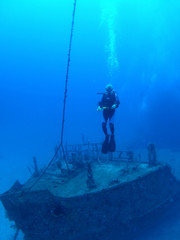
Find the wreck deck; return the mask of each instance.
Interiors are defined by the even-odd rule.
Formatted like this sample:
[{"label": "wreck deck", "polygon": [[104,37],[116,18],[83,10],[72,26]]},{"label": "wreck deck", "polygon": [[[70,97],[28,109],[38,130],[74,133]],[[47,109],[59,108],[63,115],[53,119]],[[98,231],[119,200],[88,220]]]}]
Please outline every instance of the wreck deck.
[{"label": "wreck deck", "polygon": [[[57,169],[52,169],[49,173],[45,173],[39,180],[31,190],[33,191],[48,190],[55,196],[60,197],[68,198],[82,195],[90,193],[97,192],[107,189],[114,186],[133,181],[146,175],[152,172],[157,170],[160,166],[149,167],[147,163],[129,163],[117,162],[112,162],[102,165],[97,163],[93,163],[92,167],[93,175],[95,183],[95,187],[89,189],[86,184],[87,178],[87,169],[83,169],[80,171],[70,173],[67,178],[67,176],[57,175],[53,173],[57,171]],[[38,178],[31,177],[25,184],[22,190],[28,189],[34,182]]]},{"label": "wreck deck", "polygon": [[68,168],[66,168],[57,161],[40,171],[35,167],[35,172],[26,183],[21,185],[17,180],[10,190],[1,195],[0,199],[6,210],[8,218],[14,221],[17,229],[22,230],[26,240],[57,240],[61,239],[66,240],[93,240],[102,240],[117,239],[117,236],[122,236],[121,239],[126,239],[126,237],[133,229],[138,227],[145,217],[164,206],[180,193],[180,183],[173,175],[169,166],[162,164],[158,164],[156,160],[156,155],[151,144],[148,150],[149,162],[143,163],[140,157],[134,157],[131,152],[125,152],[124,157],[122,151],[117,154],[113,159],[111,155],[108,159],[99,158],[98,152],[94,152],[88,151],[89,155],[84,151],[77,151],[71,150],[68,160]]}]

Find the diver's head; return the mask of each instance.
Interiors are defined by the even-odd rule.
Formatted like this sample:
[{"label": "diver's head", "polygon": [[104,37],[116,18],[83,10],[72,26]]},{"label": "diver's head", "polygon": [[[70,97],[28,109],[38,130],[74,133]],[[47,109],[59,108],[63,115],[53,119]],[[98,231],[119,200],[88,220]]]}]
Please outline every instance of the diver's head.
[{"label": "diver's head", "polygon": [[112,84],[107,84],[105,88],[108,93],[109,91],[109,93],[113,91],[113,89]]}]

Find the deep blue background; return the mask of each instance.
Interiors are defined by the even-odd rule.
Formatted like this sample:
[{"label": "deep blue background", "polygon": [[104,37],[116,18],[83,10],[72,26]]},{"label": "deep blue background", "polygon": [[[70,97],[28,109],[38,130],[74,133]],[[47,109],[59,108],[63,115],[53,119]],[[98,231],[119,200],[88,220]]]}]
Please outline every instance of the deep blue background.
[{"label": "deep blue background", "polygon": [[[103,138],[101,127],[101,113],[96,112],[97,103],[99,99],[97,92],[103,92],[106,84],[111,82],[119,94],[121,104],[116,114],[116,142],[122,148],[146,147],[148,142],[153,142],[160,148],[180,148],[180,70],[179,66],[180,58],[180,34],[179,30],[180,24],[180,1],[174,0],[169,1],[165,0],[116,0],[88,1],[78,0],[73,39],[69,79],[64,142],[71,143],[80,143],[83,138],[92,142],[100,142]],[[73,6],[73,0],[53,0],[49,1],[19,0],[1,0],[0,7],[0,114],[0,151],[1,159],[5,156],[19,156],[19,160],[35,155],[43,161],[49,160],[53,153],[54,147],[60,140],[60,136],[64,89],[68,49]]]},{"label": "deep blue background", "polygon": [[[65,122],[64,143],[81,143],[82,141],[101,142],[104,138],[101,127],[101,113],[96,111],[99,98],[98,92],[103,92],[106,84],[111,82],[118,93],[121,103],[116,113],[115,130],[118,149],[127,149],[146,148],[148,142],[155,142],[157,149],[166,149],[161,160],[168,160],[179,174],[179,156],[172,152],[180,149],[180,30],[180,0],[93,0],[89,1],[77,0],[77,7],[73,39]],[[71,22],[74,0],[0,0],[0,192],[7,190],[17,178],[22,182],[30,176],[26,166],[31,167],[33,155],[37,157],[38,163],[42,166],[50,161],[54,153],[54,148],[60,141],[64,88]],[[1,205],[0,218],[0,234],[3,239],[9,239],[12,235],[10,229],[10,223],[4,217],[4,210]],[[179,235],[179,224],[173,223],[171,227],[165,228],[164,235],[159,234],[159,239],[168,239]],[[154,240],[154,235],[145,237]]]}]

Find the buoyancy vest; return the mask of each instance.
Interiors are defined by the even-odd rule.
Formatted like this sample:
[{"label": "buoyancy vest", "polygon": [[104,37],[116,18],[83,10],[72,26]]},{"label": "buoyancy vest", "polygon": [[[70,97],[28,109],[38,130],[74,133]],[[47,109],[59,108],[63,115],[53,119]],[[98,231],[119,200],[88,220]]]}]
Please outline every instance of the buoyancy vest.
[{"label": "buoyancy vest", "polygon": [[116,104],[116,95],[114,91],[110,92],[105,92],[103,95],[101,103],[102,107],[112,107],[113,104]]}]

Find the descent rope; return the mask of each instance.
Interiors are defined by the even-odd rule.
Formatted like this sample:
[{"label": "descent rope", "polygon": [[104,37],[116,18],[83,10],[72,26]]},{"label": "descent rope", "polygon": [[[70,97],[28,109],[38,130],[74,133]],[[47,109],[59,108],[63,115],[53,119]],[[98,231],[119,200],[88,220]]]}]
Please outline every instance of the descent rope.
[{"label": "descent rope", "polygon": [[63,114],[62,122],[61,133],[61,141],[60,145],[63,146],[63,142],[64,130],[65,112],[66,108],[67,90],[68,81],[69,73],[70,61],[71,53],[72,39],[73,35],[74,23],[75,18],[76,4],[77,0],[75,0],[74,3],[73,16],[71,30],[70,38],[69,47],[68,57],[67,66],[66,76],[65,87],[64,97]]},{"label": "descent rope", "polygon": [[[28,188],[27,187],[26,191],[31,189],[36,185],[46,172],[48,169],[52,164],[56,158],[57,155],[60,149],[62,149],[63,157],[67,167],[69,170],[67,161],[66,156],[63,145],[64,130],[65,114],[66,107],[67,91],[68,82],[69,74],[70,60],[71,54],[72,42],[74,26],[75,17],[76,7],[77,0],[74,0],[73,14],[72,19],[71,29],[69,47],[67,65],[66,76],[65,85],[64,98],[63,111],[62,118],[61,135],[61,140],[60,144],[57,148],[54,154],[54,155],[51,160],[43,171],[33,184]],[[0,194],[0,198],[2,196],[11,195],[15,195],[19,193],[22,193],[22,191],[17,191],[19,192],[11,193]]]},{"label": "descent rope", "polygon": [[71,54],[72,42],[74,26],[75,17],[76,7],[77,0],[74,0],[74,4],[72,20],[71,29],[70,38],[69,47],[68,56],[67,67],[66,74],[65,87],[64,96],[63,113],[62,118],[61,135],[61,140],[60,144],[57,148],[53,157],[40,176],[34,183],[31,187],[31,188],[35,186],[37,183],[42,177],[46,172],[48,169],[52,164],[56,158],[57,155],[60,149],[62,149],[63,157],[64,160],[66,164],[68,170],[68,165],[65,152],[64,149],[63,143],[64,131],[65,113],[66,108],[67,90],[69,74],[70,60]]}]

